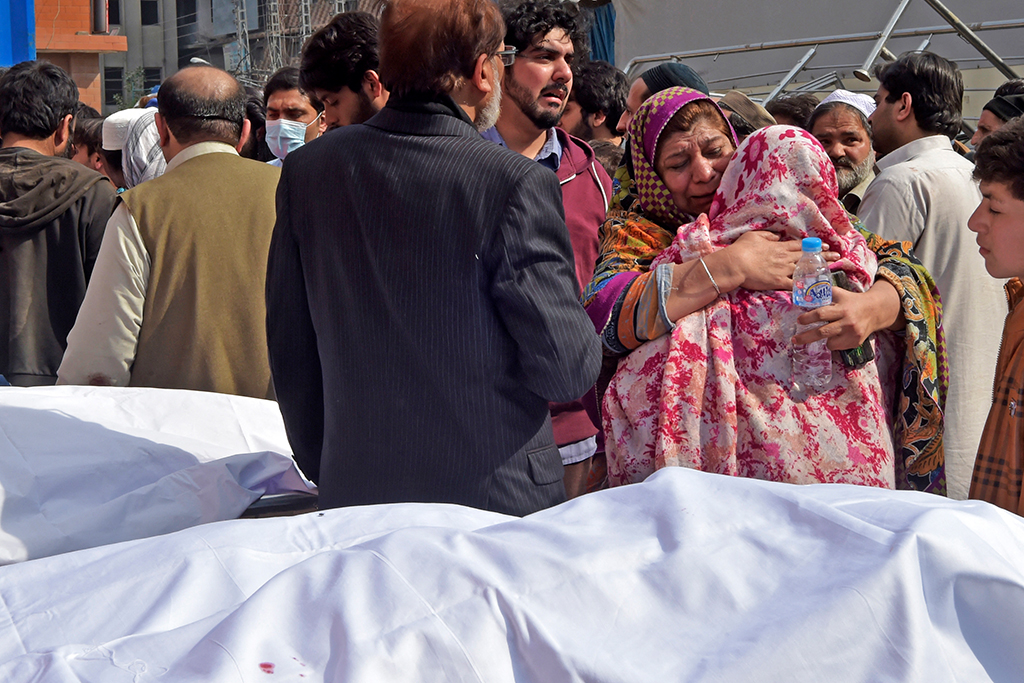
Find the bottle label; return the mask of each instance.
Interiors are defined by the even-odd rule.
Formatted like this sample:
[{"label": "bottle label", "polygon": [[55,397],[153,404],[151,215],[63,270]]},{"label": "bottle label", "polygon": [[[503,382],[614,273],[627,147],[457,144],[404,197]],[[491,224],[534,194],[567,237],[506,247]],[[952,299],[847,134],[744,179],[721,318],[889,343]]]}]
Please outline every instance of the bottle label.
[{"label": "bottle label", "polygon": [[794,281],[794,286],[793,295],[795,304],[804,308],[815,308],[832,304],[832,284],[827,279],[808,281],[799,279]]}]

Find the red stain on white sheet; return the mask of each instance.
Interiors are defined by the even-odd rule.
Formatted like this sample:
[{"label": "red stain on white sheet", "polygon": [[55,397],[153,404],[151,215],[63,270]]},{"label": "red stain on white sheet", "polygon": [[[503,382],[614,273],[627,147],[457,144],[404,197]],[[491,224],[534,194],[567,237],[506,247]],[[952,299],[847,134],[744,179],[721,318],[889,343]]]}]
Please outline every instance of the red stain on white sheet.
[{"label": "red stain on white sheet", "polygon": [[266,674],[274,674],[275,663],[265,662],[259,664],[259,668]]}]

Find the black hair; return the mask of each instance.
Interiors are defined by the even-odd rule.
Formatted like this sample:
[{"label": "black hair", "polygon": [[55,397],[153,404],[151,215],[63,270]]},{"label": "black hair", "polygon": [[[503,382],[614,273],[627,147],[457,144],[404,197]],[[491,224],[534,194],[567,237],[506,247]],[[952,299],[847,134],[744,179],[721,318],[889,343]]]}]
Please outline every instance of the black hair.
[{"label": "black hair", "polygon": [[506,27],[505,44],[516,48],[521,52],[530,47],[535,37],[545,35],[553,29],[562,29],[570,39],[577,59],[583,61],[589,54],[589,43],[588,38],[589,22],[576,3],[559,0],[508,0],[500,5]]},{"label": "black hair", "polygon": [[913,112],[918,126],[928,132],[954,138],[960,130],[962,118],[963,86],[962,75],[954,63],[931,52],[922,51],[902,54],[896,61],[877,67],[874,72],[881,85],[888,93],[886,100],[891,103],[898,101],[905,92],[911,95]]},{"label": "black hair", "polygon": [[1008,80],[998,87],[992,97],[1001,97],[1024,94],[1024,79],[1020,78]]},{"label": "black hair", "polygon": [[265,140],[265,131],[266,119],[265,108],[262,95],[250,95],[246,101],[246,117],[250,122],[250,135],[245,144],[239,153],[241,156],[263,162],[270,161],[276,158],[270,150]]},{"label": "black hair", "polygon": [[102,144],[102,130],[103,118],[83,118],[77,120],[73,136],[73,141],[74,147],[81,149],[86,149],[89,155],[100,151]]},{"label": "black hair", "polygon": [[619,136],[616,127],[625,109],[630,85],[627,77],[622,71],[606,61],[597,60],[583,62],[574,75],[571,98],[577,102],[585,114],[605,113],[605,120],[602,125],[614,136]]},{"label": "black hair", "polygon": [[775,98],[764,107],[774,118],[778,118],[777,114],[791,119],[797,122],[797,125],[809,130],[810,126],[809,120],[819,103],[819,99],[811,93],[792,93]]},{"label": "black hair", "polygon": [[838,109],[843,109],[855,114],[866,132],[869,140],[873,140],[872,130],[868,118],[860,109],[845,102],[839,101],[831,101],[818,106],[813,112],[807,120],[805,128],[809,132],[813,130],[814,125],[818,119],[825,115]]},{"label": "black hair", "polygon": [[1012,194],[1016,199],[1024,201],[1024,116],[1013,118],[1003,126],[985,137],[978,145],[974,156],[975,166],[973,175],[976,180],[987,182],[1002,182],[1008,185]]},{"label": "black hair", "polygon": [[[175,74],[161,85],[158,100],[158,111],[177,141],[184,144],[207,140],[224,142],[233,145],[237,144],[241,136],[246,110],[246,91],[232,78],[235,87],[228,94],[214,97],[201,94],[182,84]],[[187,69],[207,69],[229,75],[215,67],[194,66]]]},{"label": "black hair", "polygon": [[271,96],[278,91],[297,90],[309,100],[314,109],[318,112],[323,112],[324,106],[320,100],[310,94],[300,86],[300,72],[298,68],[293,66],[286,66],[273,73],[264,87],[263,94],[263,103],[265,107]]},{"label": "black hair", "polygon": [[379,20],[368,12],[345,12],[334,16],[330,22],[311,35],[302,48],[299,72],[299,84],[304,91],[311,92],[318,89],[336,93],[346,86],[353,92],[361,92],[363,77],[367,71],[377,71],[379,67],[379,49],[378,42]]},{"label": "black hair", "polygon": [[11,67],[0,79],[0,130],[5,134],[12,133],[38,140],[46,139],[56,132],[67,115],[74,115],[78,105],[79,91],[73,80],[63,69],[45,61],[25,61]]}]

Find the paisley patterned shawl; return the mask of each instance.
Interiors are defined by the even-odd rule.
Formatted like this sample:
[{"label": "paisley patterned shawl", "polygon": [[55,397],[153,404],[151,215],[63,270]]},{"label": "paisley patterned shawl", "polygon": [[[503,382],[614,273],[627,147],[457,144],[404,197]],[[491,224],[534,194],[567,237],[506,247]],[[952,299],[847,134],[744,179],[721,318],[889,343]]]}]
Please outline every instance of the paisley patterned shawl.
[{"label": "paisley patterned shawl", "polygon": [[[612,485],[642,480],[657,468],[676,465],[720,473],[796,483],[828,482],[893,487],[895,474],[888,419],[876,363],[852,371],[834,362],[832,381],[822,393],[800,398],[790,388],[790,328],[796,315],[789,292],[756,292],[739,289],[677,322],[672,333],[646,343],[622,360],[603,400],[609,478]],[[650,262],[652,268],[661,263],[681,263],[724,247],[748,230],[771,230],[786,239],[818,236],[843,256],[832,268],[844,271],[853,290],[864,291],[873,281],[877,260],[838,200],[834,168],[818,142],[803,130],[778,125],[755,133],[741,145],[724,175],[709,214],[679,228],[670,246]],[[633,154],[639,200],[646,211],[667,212],[660,193],[651,193]]]},{"label": "paisley patterned shawl", "polygon": [[906,323],[902,364],[898,379],[894,421],[894,445],[896,452],[896,485],[898,489],[916,490],[946,495],[943,440],[943,415],[949,374],[945,340],[941,322],[941,301],[937,287],[930,273],[914,255],[909,242],[887,241],[866,230],[858,219],[853,224],[865,238],[870,249],[877,254],[879,261],[878,277],[885,279],[893,285],[899,294]]}]

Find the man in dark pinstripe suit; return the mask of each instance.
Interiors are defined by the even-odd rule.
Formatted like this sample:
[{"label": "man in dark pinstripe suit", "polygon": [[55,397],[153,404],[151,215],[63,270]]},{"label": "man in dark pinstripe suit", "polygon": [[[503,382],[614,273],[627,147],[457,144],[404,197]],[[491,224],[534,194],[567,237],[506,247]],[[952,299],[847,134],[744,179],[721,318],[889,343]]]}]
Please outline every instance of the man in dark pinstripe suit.
[{"label": "man in dark pinstripe suit", "polygon": [[323,507],[406,501],[453,502],[522,516],[564,500],[561,462],[551,431],[546,402],[573,400],[592,386],[600,366],[600,345],[577,299],[572,255],[556,176],[538,164],[482,139],[477,133],[496,119],[503,63],[515,55],[503,47],[504,24],[491,0],[391,0],[382,16],[380,74],[392,94],[387,106],[365,124],[336,130],[290,154],[284,165],[267,280],[268,339],[275,386],[297,462],[318,485]]}]

